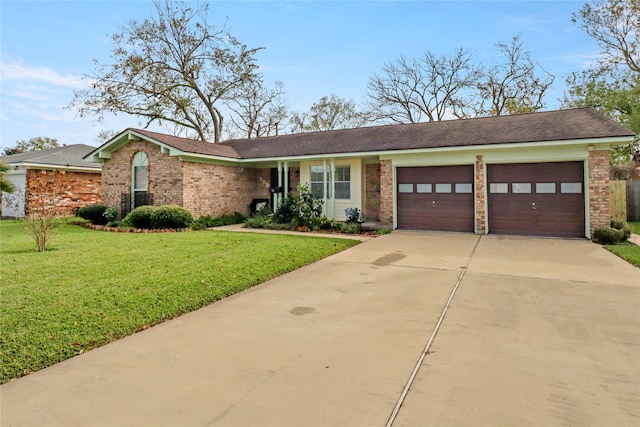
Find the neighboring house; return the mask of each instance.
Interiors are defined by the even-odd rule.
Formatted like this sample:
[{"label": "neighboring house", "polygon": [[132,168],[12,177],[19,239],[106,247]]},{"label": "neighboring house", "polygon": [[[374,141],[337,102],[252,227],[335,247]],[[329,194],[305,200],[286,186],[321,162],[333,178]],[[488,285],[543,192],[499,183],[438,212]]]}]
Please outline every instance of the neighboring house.
[{"label": "neighboring house", "polygon": [[178,204],[190,210],[197,217],[238,211],[248,215],[252,200],[271,197],[272,205],[299,183],[306,183],[324,202],[325,215],[344,221],[344,208],[361,208],[366,220],[401,229],[573,237],[590,237],[594,229],[609,225],[609,146],[631,143],[633,133],[592,108],[413,124],[404,124],[286,135],[248,140],[234,140],[214,144],[137,129],[127,129],[90,153],[86,159],[103,162],[102,186],[104,204],[122,209],[123,213],[140,204]]},{"label": "neighboring house", "polygon": [[30,208],[37,199],[37,188],[45,180],[49,180],[53,171],[64,172],[57,177],[56,182],[58,187],[56,197],[60,214],[73,215],[82,206],[99,203],[101,199],[101,176],[102,164],[83,160],[87,155],[93,151],[95,147],[82,144],[76,144],[49,149],[32,151],[0,157],[0,162],[8,165],[10,169],[7,173],[7,180],[16,187],[15,193],[2,193],[2,217],[22,217],[28,214]]}]

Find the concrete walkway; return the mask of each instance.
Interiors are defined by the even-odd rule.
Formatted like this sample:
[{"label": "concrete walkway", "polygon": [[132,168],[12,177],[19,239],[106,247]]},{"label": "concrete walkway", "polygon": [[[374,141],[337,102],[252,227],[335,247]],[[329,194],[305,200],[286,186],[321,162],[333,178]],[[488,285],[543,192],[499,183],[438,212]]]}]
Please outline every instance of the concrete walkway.
[{"label": "concrete walkway", "polygon": [[396,232],[377,238],[182,317],[1,386],[1,426],[257,426],[596,425],[637,426],[640,419],[640,271],[589,241],[515,238],[470,235]]}]

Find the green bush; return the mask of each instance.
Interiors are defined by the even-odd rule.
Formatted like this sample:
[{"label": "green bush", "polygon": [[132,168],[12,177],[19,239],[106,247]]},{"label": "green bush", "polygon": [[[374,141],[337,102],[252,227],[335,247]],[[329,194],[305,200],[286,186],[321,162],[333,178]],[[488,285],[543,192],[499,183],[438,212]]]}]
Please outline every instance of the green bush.
[{"label": "green bush", "polygon": [[623,241],[624,239],[624,231],[613,228],[607,227],[599,228],[594,231],[594,235],[593,240],[598,243],[604,245],[614,245]]},{"label": "green bush", "polygon": [[258,212],[252,217],[248,219],[245,223],[244,228],[270,229],[273,224],[271,217],[269,215]]},{"label": "green bush", "polygon": [[151,217],[152,213],[159,208],[155,206],[146,205],[140,206],[131,211],[123,220],[124,224],[131,227],[137,228],[148,229],[152,228],[152,224]]},{"label": "green bush", "polygon": [[157,229],[162,229],[166,228],[175,229],[188,228],[194,221],[192,214],[186,209],[180,206],[174,205],[168,205],[166,206],[162,206],[154,210],[150,215],[151,227]]},{"label": "green bush", "polygon": [[107,207],[103,213],[102,216],[107,225],[109,223],[115,221],[118,215],[118,212],[116,208],[111,207]]},{"label": "green bush", "polygon": [[620,220],[612,219],[611,222],[611,228],[616,229],[622,231],[624,236],[622,240],[627,240],[631,235],[632,230],[628,223],[624,221]]},{"label": "green bush", "polygon": [[242,214],[238,212],[233,213],[235,214],[229,214],[220,216],[215,218],[209,215],[198,218],[198,220],[194,221],[190,228],[195,230],[199,230],[211,227],[217,227],[227,225],[239,224],[245,222],[247,218]]},{"label": "green bush", "polygon": [[349,234],[356,234],[361,232],[361,224],[352,222],[346,222],[341,225],[340,230],[342,233]]},{"label": "green bush", "polygon": [[[82,218],[89,221],[93,224],[99,225],[103,225],[107,224],[110,220],[102,215],[108,210],[106,209],[113,209],[101,204],[95,204],[82,207],[78,210],[77,215]],[[117,216],[117,210],[116,213]]]},{"label": "green bush", "polygon": [[273,221],[282,224],[290,224],[293,229],[300,227],[305,227],[311,230],[317,229],[322,222],[322,210],[323,200],[315,198],[307,185],[298,185],[298,194],[289,193],[280,204],[273,216]]}]

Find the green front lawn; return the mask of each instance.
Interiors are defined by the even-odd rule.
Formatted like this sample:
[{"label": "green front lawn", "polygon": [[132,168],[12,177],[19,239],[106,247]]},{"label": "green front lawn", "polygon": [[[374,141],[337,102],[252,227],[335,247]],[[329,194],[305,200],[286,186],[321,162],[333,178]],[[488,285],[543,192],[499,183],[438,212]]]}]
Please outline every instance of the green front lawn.
[{"label": "green front lawn", "polygon": [[630,242],[620,244],[616,245],[608,245],[604,246],[606,249],[627,261],[637,267],[640,267],[640,247]]},{"label": "green front lawn", "polygon": [[63,226],[46,253],[37,253],[34,242],[16,221],[0,221],[0,346],[1,352],[0,383],[24,375],[188,312],[357,244],[354,240],[282,235],[205,231],[178,233],[140,234],[99,232],[72,225]]},{"label": "green front lawn", "polygon": [[629,226],[630,226],[633,233],[639,235],[640,235],[640,221],[637,221],[633,222],[628,222]]}]

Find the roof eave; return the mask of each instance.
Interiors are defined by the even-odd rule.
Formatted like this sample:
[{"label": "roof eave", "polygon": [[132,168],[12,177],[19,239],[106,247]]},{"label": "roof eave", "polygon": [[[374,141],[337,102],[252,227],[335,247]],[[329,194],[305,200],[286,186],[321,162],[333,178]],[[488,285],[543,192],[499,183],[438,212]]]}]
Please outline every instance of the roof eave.
[{"label": "roof eave", "polygon": [[36,169],[45,169],[50,170],[50,169],[70,171],[71,172],[84,172],[101,173],[102,169],[101,167],[83,166],[70,165],[50,164],[45,163],[23,162],[16,162],[14,163],[7,163],[7,165],[13,168]]}]

